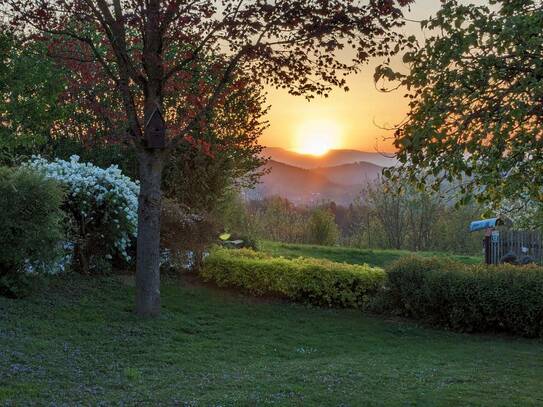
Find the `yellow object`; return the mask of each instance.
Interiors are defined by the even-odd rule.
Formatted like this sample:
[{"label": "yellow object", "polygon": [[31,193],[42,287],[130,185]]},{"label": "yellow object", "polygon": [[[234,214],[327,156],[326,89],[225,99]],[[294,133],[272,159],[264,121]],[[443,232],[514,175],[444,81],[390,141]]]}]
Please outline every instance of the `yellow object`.
[{"label": "yellow object", "polygon": [[219,236],[219,237],[221,240],[226,241],[230,239],[231,235],[232,234],[226,233],[224,233]]}]

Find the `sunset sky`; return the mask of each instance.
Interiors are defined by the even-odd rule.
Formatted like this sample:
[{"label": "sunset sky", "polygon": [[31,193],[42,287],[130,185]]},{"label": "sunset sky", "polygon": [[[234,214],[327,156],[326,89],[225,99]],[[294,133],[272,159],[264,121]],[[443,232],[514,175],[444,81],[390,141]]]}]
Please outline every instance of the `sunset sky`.
[{"label": "sunset sky", "polygon": [[[350,93],[335,89],[328,99],[320,98],[308,102],[302,97],[289,96],[287,92],[273,89],[268,90],[268,100],[272,107],[268,117],[270,127],[261,139],[261,143],[266,146],[280,147],[305,153],[322,154],[329,148],[349,148],[367,151],[376,151],[391,152],[393,148],[390,141],[382,140],[392,133],[378,127],[389,127],[400,122],[405,117],[407,103],[401,90],[391,93],[382,93],[375,88],[373,80],[374,67],[381,61],[372,61],[361,74],[348,78]],[[439,8],[440,0],[417,0],[416,3],[406,15],[409,19],[418,20],[424,19],[435,13]],[[408,22],[403,31],[416,34],[421,41],[424,37],[419,24]],[[468,3],[485,4],[488,0],[472,0]]]}]

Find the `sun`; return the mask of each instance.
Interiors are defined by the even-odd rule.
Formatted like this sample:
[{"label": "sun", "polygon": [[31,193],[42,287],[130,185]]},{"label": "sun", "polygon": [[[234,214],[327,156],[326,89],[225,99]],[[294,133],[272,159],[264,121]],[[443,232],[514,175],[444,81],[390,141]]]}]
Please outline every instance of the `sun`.
[{"label": "sun", "polygon": [[341,129],[337,122],[329,120],[313,120],[302,123],[297,129],[295,143],[294,151],[303,154],[319,156],[323,156],[332,149],[337,148],[341,145]]}]

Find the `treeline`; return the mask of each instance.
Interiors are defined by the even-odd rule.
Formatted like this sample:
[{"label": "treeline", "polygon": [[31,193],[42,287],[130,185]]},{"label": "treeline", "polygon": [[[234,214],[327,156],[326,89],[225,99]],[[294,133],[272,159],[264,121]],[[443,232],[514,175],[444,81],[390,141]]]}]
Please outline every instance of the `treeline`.
[{"label": "treeline", "polygon": [[481,252],[481,233],[470,234],[468,227],[470,222],[481,217],[483,210],[475,204],[458,207],[449,199],[434,193],[416,191],[412,189],[400,191],[386,182],[377,182],[365,189],[355,201],[348,206],[342,206],[332,202],[326,202],[310,207],[300,207],[281,197],[273,197],[258,201],[245,201],[239,197],[232,198],[222,212],[223,222],[229,228],[254,238],[293,243],[301,243],[331,245],[337,244],[354,247],[376,249],[404,249],[414,251],[442,251],[461,254],[477,254]]}]

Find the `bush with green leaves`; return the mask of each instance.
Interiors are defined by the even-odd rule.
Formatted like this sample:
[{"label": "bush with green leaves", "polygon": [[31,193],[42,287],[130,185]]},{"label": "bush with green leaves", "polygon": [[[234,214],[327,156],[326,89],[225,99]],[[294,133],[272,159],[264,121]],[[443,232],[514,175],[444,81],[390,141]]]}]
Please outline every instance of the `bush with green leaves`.
[{"label": "bush with green leaves", "polygon": [[489,266],[483,265],[467,265],[444,259],[426,259],[418,257],[406,257],[393,264],[387,271],[387,288],[384,296],[390,308],[402,315],[454,330],[466,332],[505,332],[528,337],[543,337],[543,268],[538,266],[527,266],[523,267],[510,265]]},{"label": "bush with green leaves", "polygon": [[63,240],[62,227],[62,221],[63,215],[60,207],[63,199],[63,191],[56,181],[46,179],[43,175],[28,169],[17,169],[0,167],[0,295],[11,297],[20,297],[26,295],[39,271],[51,271],[47,266],[55,263],[60,255],[59,248],[59,242]]},{"label": "bush with green leaves", "polygon": [[337,224],[336,224],[334,215],[330,211],[323,208],[318,208],[313,210],[309,219],[308,230],[308,241],[313,244],[331,246],[337,243],[339,236],[339,230]]},{"label": "bush with green leaves", "polygon": [[309,258],[288,259],[274,257],[248,249],[231,250],[222,248],[215,248],[205,260],[201,276],[207,281],[212,281],[221,287],[232,287],[241,289],[255,295],[274,295],[305,303],[324,306],[352,308],[364,308],[373,296],[379,292],[385,280],[385,274],[383,270],[365,265],[353,265]]},{"label": "bush with green leaves", "polygon": [[124,176],[118,167],[114,166],[104,169],[88,163],[81,163],[78,156],[72,156],[69,161],[58,159],[50,161],[40,157],[34,157],[25,166],[41,172],[46,178],[56,180],[66,189],[67,194],[62,207],[69,216],[71,227],[71,239],[74,244],[75,258],[80,270],[85,273],[100,271],[109,268],[108,264],[115,256],[125,261],[130,261],[129,248],[137,233],[139,184]]}]

